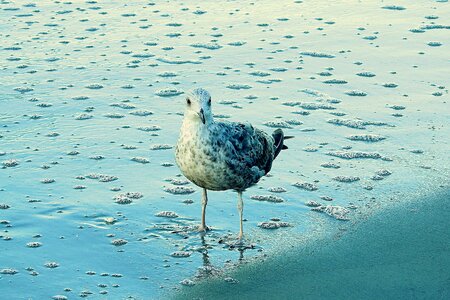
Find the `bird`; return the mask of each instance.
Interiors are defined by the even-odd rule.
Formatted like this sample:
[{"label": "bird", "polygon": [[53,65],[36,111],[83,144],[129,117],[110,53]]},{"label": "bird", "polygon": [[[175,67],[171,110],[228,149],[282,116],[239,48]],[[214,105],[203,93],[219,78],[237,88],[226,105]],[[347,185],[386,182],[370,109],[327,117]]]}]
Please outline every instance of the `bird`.
[{"label": "bird", "polygon": [[243,237],[243,203],[242,194],[248,188],[254,185],[271,170],[273,162],[281,150],[288,149],[284,144],[284,140],[292,137],[284,135],[282,129],[277,129],[270,135],[248,123],[215,121],[213,116],[211,94],[203,88],[196,88],[186,93],[185,113],[175,151],[176,162],[183,175],[190,181],[202,189],[202,212],[199,231],[209,231],[205,219],[208,197],[207,190],[218,191],[233,190],[237,192],[238,198],[237,206],[240,219],[240,229],[238,237],[239,242]]}]

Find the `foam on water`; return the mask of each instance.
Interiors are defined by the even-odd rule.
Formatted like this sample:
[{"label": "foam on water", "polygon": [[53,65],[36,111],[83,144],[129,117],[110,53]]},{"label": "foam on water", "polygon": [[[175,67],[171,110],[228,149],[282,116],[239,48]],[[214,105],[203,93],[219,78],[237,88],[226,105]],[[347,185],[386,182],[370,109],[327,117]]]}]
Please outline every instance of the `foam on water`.
[{"label": "foam on water", "polygon": [[[241,1],[163,2],[134,1],[120,2],[42,0],[35,3],[0,1],[1,30],[0,67],[0,295],[11,298],[62,299],[78,297],[141,298],[163,298],[174,288],[190,288],[209,278],[220,277],[230,288],[242,285],[246,280],[224,275],[227,271],[271,257],[304,241],[313,232],[325,234],[333,228],[348,225],[372,211],[381,211],[392,202],[401,202],[424,186],[435,187],[448,182],[449,166],[445,159],[449,151],[448,102],[448,4],[443,1],[397,1],[391,5],[378,1]],[[247,121],[269,132],[275,127],[283,127],[286,135],[294,136],[274,163],[270,174],[244,194],[245,242],[238,246],[235,239],[239,227],[235,192],[210,192],[206,221],[211,230],[204,234],[197,232],[200,216],[201,191],[180,175],[173,155],[184,108],[184,93],[192,87],[204,87],[212,94],[215,117],[235,121]]]}]

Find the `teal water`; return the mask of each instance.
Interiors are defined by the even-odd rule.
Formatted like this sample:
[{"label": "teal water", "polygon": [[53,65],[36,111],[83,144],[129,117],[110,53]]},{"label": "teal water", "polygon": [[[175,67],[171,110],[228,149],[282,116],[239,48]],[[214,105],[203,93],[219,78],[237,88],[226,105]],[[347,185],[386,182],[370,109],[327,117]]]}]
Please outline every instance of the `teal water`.
[{"label": "teal water", "polygon": [[[292,253],[292,258],[313,259],[309,252],[335,251],[340,245],[326,246],[334,230],[346,234],[362,216],[379,213],[380,218],[390,215],[382,211],[393,202],[404,203],[406,198],[418,200],[423,186],[432,192],[450,177],[449,76],[449,3],[444,1],[400,0],[388,4],[384,0],[224,1],[63,1],[43,0],[32,3],[26,1],[0,0],[0,281],[0,299],[72,299],[85,296],[91,299],[163,299],[174,290],[195,292],[209,276],[225,273],[239,265],[244,275],[250,263],[270,257],[266,270],[275,269],[282,285],[299,274],[283,253],[311,241],[304,255]],[[296,138],[288,140],[289,149],[277,158],[270,174],[244,193],[245,236],[256,247],[239,252],[220,241],[236,238],[239,227],[235,192],[210,192],[206,221],[214,229],[203,236],[196,231],[200,218],[201,190],[184,179],[174,161],[174,150],[183,116],[186,90],[199,86],[209,90],[216,119],[247,122],[270,133],[277,126]],[[306,285],[309,280],[324,290],[333,290],[333,281],[343,276],[325,272],[299,280]],[[256,263],[262,278],[247,285],[243,274],[238,285],[227,285],[226,292],[247,288],[249,294],[263,284],[275,287]],[[323,210],[346,212],[347,221],[338,221],[323,212],[312,211],[311,202],[322,206]],[[278,220],[290,226],[271,230],[259,225]],[[342,253],[330,254],[323,267],[336,265]],[[293,291],[280,287],[263,294],[269,296],[273,291],[297,297]],[[190,291],[182,287],[185,282],[199,285]],[[185,186],[186,195],[174,193],[179,185]]]},{"label": "teal water", "polygon": [[450,189],[446,189],[417,201],[405,203],[372,216],[344,234],[339,234],[301,246],[290,252],[259,264],[247,265],[231,275],[239,284],[230,284],[221,279],[183,290],[175,299],[450,299]]}]

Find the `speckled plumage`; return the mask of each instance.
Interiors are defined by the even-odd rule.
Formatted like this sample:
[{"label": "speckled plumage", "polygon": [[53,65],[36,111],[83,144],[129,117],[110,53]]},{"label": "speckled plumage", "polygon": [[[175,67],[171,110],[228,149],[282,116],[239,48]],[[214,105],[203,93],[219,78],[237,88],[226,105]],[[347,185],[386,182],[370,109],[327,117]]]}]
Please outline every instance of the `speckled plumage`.
[{"label": "speckled plumage", "polygon": [[211,97],[205,89],[195,89],[187,94],[186,107],[184,118],[175,152],[177,164],[185,177],[203,189],[202,200],[202,222],[199,230],[206,230],[205,217],[206,206],[208,201],[207,190],[218,191],[232,189],[238,192],[238,208],[240,216],[240,229],[239,240],[243,235],[243,207],[242,192],[247,188],[255,184],[271,170],[272,163],[283,147],[284,136],[282,129],[277,129],[271,136],[249,124],[230,122],[214,122],[211,107]]},{"label": "speckled plumage", "polygon": [[[176,161],[184,176],[200,187],[212,190],[226,190],[231,189],[242,191],[258,182],[262,176],[266,175],[270,171],[276,152],[275,139],[261,130],[255,128],[250,124],[230,122],[215,122],[211,116],[208,123],[204,124],[188,117],[184,119],[176,149]],[[204,96],[207,92],[200,88],[197,93]]]}]

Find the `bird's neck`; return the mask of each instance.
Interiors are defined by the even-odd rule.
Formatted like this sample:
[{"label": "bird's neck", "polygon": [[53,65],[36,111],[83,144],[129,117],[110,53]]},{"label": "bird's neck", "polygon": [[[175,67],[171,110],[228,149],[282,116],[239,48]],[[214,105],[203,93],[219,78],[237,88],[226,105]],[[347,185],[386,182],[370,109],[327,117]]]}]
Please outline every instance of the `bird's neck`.
[{"label": "bird's neck", "polygon": [[182,128],[183,131],[188,131],[194,133],[200,133],[204,131],[208,131],[208,127],[212,125],[215,121],[211,118],[212,119],[206,119],[206,121],[204,125],[201,120],[198,118],[194,118],[187,116],[183,119]]}]

